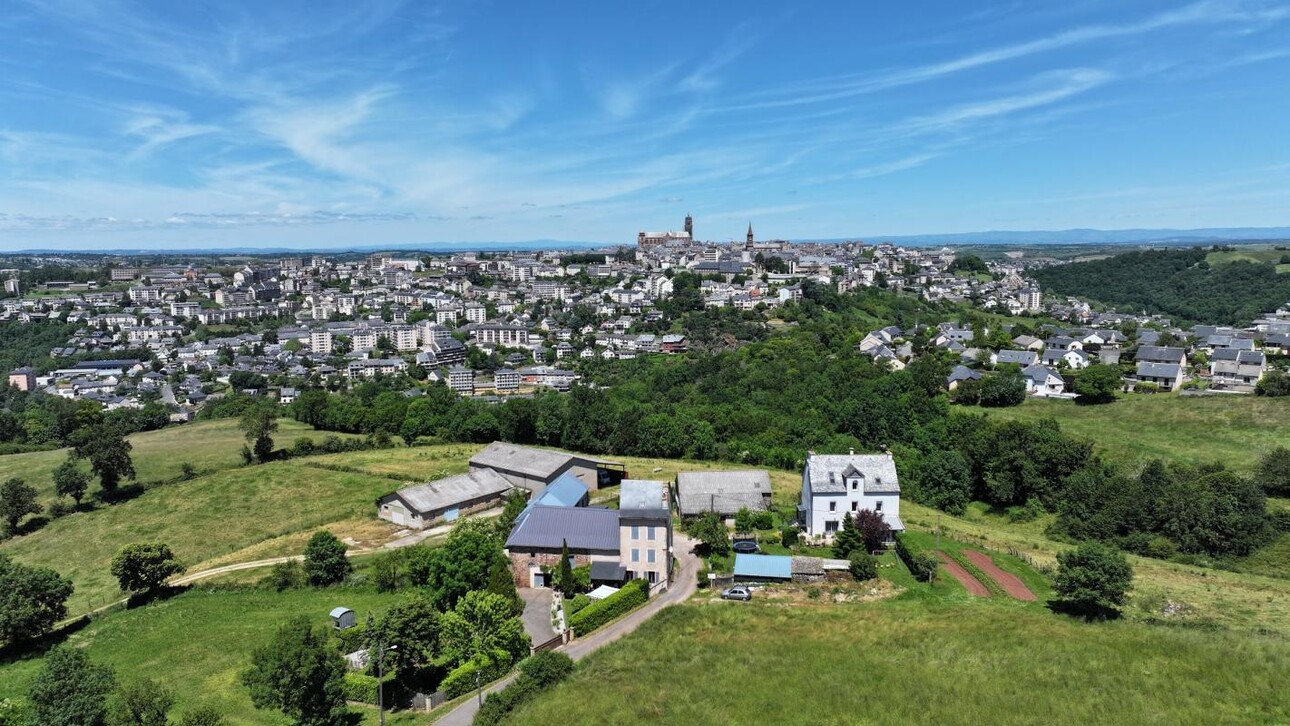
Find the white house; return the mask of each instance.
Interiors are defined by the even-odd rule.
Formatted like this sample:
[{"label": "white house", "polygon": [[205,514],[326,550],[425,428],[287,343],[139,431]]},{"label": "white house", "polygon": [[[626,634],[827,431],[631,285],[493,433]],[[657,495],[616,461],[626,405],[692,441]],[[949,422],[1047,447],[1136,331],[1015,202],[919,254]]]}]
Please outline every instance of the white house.
[{"label": "white house", "polygon": [[798,519],[808,536],[830,538],[840,529],[845,516],[863,510],[870,510],[881,514],[894,532],[904,531],[904,526],[899,517],[900,489],[893,457],[890,453],[871,455],[818,455],[812,452],[808,456],[804,467],[801,498],[798,508]]},{"label": "white house", "polygon": [[1063,394],[1065,390],[1065,380],[1052,368],[1042,365],[1033,365],[1023,369],[1022,374],[1025,380],[1028,394],[1039,396],[1053,396]]}]

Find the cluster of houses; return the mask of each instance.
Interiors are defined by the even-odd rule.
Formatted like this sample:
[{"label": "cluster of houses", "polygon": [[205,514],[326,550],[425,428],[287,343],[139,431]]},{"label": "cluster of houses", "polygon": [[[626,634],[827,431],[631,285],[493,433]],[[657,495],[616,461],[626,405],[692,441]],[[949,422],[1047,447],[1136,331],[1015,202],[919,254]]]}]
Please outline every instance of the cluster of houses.
[{"label": "cluster of houses", "polygon": [[[592,584],[615,586],[632,579],[646,579],[653,587],[664,588],[671,582],[674,547],[673,518],[691,519],[710,512],[729,520],[742,510],[768,511],[772,508],[770,474],[763,470],[679,472],[674,481],[631,479],[621,464],[580,455],[495,442],[470,459],[467,473],[403,488],[377,500],[378,517],[412,531],[447,525],[465,516],[500,506],[517,491],[528,498],[504,544],[517,587],[545,587],[566,549],[575,567],[589,566]],[[900,486],[891,454],[816,455],[813,451],[807,457],[795,519],[805,538],[827,543],[842,526],[844,518],[864,509],[880,513],[894,533],[905,529],[900,519]],[[597,491],[617,485],[617,499],[597,496]]]}]

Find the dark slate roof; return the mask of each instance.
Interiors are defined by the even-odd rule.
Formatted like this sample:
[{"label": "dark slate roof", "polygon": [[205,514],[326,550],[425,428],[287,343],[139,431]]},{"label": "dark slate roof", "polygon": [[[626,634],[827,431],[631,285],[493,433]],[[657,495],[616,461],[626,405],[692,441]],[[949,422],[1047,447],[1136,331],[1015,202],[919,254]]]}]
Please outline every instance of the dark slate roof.
[{"label": "dark slate roof", "polygon": [[621,581],[626,579],[626,567],[616,562],[608,561],[594,561],[591,563],[590,576],[591,580],[596,581]]},{"label": "dark slate roof", "polygon": [[511,533],[506,542],[506,548],[519,550],[560,548],[565,541],[572,550],[619,551],[619,514],[618,510],[584,508],[553,507],[540,505],[533,508]]},{"label": "dark slate roof", "polygon": [[843,493],[847,491],[846,479],[859,474],[863,479],[864,493],[896,492],[900,491],[894,460],[890,454],[878,454],[862,455],[851,454],[847,455],[809,455],[805,465],[813,493]]},{"label": "dark slate roof", "polygon": [[997,364],[1018,364],[1024,366],[1032,365],[1037,361],[1038,356],[1034,351],[1000,350],[997,356]]},{"label": "dark slate roof", "polygon": [[1179,347],[1170,347],[1148,346],[1144,345],[1139,348],[1135,357],[1135,361],[1142,361],[1158,363],[1181,363],[1185,358],[1185,352],[1183,348]]},{"label": "dark slate roof", "polygon": [[1140,361],[1137,365],[1137,375],[1140,377],[1163,378],[1174,379],[1181,373],[1181,366],[1177,364],[1156,363],[1144,361]]}]

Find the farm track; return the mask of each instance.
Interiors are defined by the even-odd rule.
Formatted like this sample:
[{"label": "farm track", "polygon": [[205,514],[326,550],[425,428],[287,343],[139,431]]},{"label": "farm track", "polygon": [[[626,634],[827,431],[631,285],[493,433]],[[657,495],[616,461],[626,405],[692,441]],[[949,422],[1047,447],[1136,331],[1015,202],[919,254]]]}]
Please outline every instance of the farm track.
[{"label": "farm track", "polygon": [[957,562],[943,552],[937,551],[937,555],[941,560],[947,572],[964,586],[968,593],[977,597],[990,597],[990,592],[986,587]]},{"label": "farm track", "polygon": [[1036,601],[1036,597],[1017,576],[1001,569],[994,563],[988,555],[975,550],[963,550],[966,557],[986,575],[999,584],[1010,597],[1024,601]]}]

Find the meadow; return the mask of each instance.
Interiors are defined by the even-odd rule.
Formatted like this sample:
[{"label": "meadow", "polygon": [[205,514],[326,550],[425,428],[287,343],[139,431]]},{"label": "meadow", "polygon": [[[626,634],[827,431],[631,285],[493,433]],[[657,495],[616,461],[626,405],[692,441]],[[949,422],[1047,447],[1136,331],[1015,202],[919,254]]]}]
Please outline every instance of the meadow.
[{"label": "meadow", "polygon": [[[94,661],[113,666],[121,683],[150,678],[172,689],[177,701],[171,716],[176,717],[193,707],[210,706],[219,709],[231,723],[285,726],[292,722],[279,712],[254,709],[247,691],[239,682],[239,673],[249,665],[251,651],[269,639],[276,628],[293,617],[303,615],[319,625],[329,623],[328,612],[339,604],[353,609],[362,619],[370,612],[379,617],[399,596],[381,595],[366,587],[344,587],[323,590],[307,589],[278,592],[267,590],[228,588],[195,589],[155,603],[98,618],[66,638],[67,645],[84,649]],[[0,660],[0,699],[24,698],[44,659],[40,653]],[[387,714],[387,723],[398,726],[426,722],[424,714]],[[378,723],[375,707],[355,707],[356,719],[350,726]]]},{"label": "meadow", "polygon": [[1290,403],[1283,399],[1248,396],[1187,396],[1156,394],[1152,395],[1127,395],[1110,404],[1091,406],[1077,405],[1073,401],[1031,399],[1017,407],[993,409],[970,409],[1000,419],[1030,421],[1046,418],[1056,419],[1064,432],[1093,441],[1098,452],[1121,461],[1136,462],[1152,458],[1189,462],[1220,461],[1232,469],[1247,474],[1253,471],[1263,453],[1277,446],[1290,446]]},{"label": "meadow", "polygon": [[907,595],[876,603],[793,605],[754,599],[750,604],[700,599],[665,610],[633,634],[587,658],[572,678],[534,701],[508,723],[583,723],[648,724],[743,723],[857,724],[918,723],[972,724],[1282,722],[1290,718],[1290,693],[1282,684],[1290,662],[1290,643],[1281,638],[1242,636],[1226,632],[1150,626],[1129,621],[1086,623],[1030,606],[988,600],[936,599]]},{"label": "meadow", "polygon": [[[138,433],[127,437],[133,448],[131,454],[139,483],[174,479],[181,476],[183,464],[189,464],[199,473],[208,473],[238,466],[242,463],[241,450],[246,441],[236,419],[222,419],[170,426],[156,431]],[[16,476],[37,489],[42,500],[48,501],[55,497],[52,471],[67,459],[69,448],[55,450],[0,456],[0,480]],[[309,436],[319,442],[330,433],[314,431],[311,426],[281,417],[276,438],[280,446],[288,446],[299,436]],[[97,491],[97,481],[91,481],[90,492]]]}]

